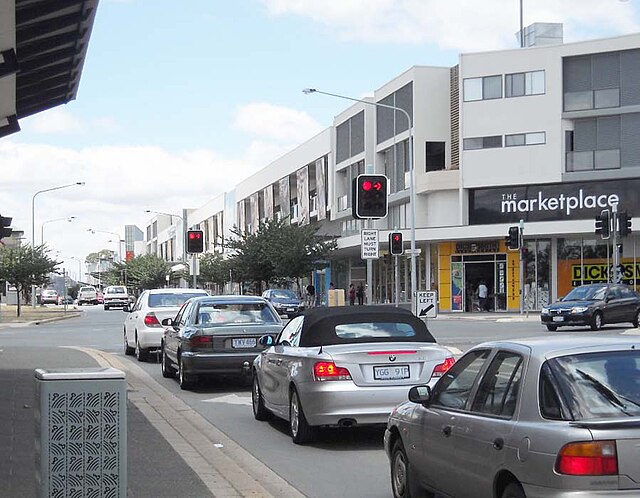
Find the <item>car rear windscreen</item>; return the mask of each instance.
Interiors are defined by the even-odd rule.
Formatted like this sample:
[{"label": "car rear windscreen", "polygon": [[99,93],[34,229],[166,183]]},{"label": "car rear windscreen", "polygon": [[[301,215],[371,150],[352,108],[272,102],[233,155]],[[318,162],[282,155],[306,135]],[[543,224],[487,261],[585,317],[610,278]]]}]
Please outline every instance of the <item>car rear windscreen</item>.
[{"label": "car rear windscreen", "polygon": [[202,296],[207,296],[207,293],[161,293],[157,294],[149,294],[148,301],[148,305],[150,308],[173,307],[181,307],[185,301],[193,297]]},{"label": "car rear windscreen", "polygon": [[274,314],[269,306],[265,303],[235,303],[213,304],[206,303],[200,306],[197,320],[199,324],[207,327],[211,327],[227,325],[258,324],[276,324],[280,323],[278,316]]},{"label": "car rear windscreen", "polygon": [[549,366],[557,382],[559,393],[571,412],[571,417],[575,420],[634,416],[640,416],[640,351],[634,350],[626,351],[609,351],[562,356],[548,361]]},{"label": "car rear windscreen", "polygon": [[415,337],[416,333],[412,326],[407,323],[395,323],[373,322],[367,323],[358,323],[340,324],[335,326],[335,332],[338,337],[342,339],[357,339],[390,338],[388,339]]}]

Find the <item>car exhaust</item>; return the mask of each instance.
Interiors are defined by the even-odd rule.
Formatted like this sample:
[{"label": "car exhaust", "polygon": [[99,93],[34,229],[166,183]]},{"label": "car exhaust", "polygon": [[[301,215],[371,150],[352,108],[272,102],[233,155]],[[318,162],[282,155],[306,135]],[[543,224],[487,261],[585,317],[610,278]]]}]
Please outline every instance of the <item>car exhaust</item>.
[{"label": "car exhaust", "polygon": [[341,427],[352,427],[356,425],[357,425],[357,423],[355,419],[349,418],[343,418],[345,419],[340,419],[338,422],[338,426]]},{"label": "car exhaust", "polygon": [[243,373],[248,373],[250,370],[250,365],[248,361],[244,361],[242,369],[243,369]]}]

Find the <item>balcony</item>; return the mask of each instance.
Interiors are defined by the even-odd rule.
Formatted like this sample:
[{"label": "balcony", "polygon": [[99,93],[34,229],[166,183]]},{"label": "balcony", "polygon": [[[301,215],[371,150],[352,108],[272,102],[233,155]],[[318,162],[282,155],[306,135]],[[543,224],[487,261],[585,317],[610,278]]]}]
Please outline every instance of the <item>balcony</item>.
[{"label": "balcony", "polygon": [[605,150],[570,152],[566,153],[566,171],[570,172],[620,169],[620,149]]}]

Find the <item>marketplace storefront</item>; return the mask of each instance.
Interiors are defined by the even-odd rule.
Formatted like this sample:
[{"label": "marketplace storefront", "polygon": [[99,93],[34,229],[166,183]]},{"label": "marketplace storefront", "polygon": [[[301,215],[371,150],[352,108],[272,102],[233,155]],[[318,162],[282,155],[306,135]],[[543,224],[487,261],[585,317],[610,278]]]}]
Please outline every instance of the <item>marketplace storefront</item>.
[{"label": "marketplace storefront", "polygon": [[[632,216],[640,214],[640,178],[633,179],[471,189],[469,193],[469,225],[507,224],[518,225],[521,219],[524,223],[523,278],[524,310],[537,310],[554,300],[554,296],[564,296],[573,288],[583,284],[609,281],[613,256],[612,240],[603,240],[595,234],[575,234],[575,220],[594,219],[603,210],[617,205],[619,211],[626,211]],[[503,240],[481,240],[477,241],[447,241],[439,243],[433,270],[438,275],[437,284],[440,295],[440,309],[444,311],[469,312],[477,311],[477,287],[482,280],[489,290],[488,311],[520,311],[520,276],[519,251],[508,251]],[[618,241],[621,245],[622,281],[640,290],[640,237],[630,236]],[[534,222],[567,221],[567,226],[563,233],[536,235]]]}]

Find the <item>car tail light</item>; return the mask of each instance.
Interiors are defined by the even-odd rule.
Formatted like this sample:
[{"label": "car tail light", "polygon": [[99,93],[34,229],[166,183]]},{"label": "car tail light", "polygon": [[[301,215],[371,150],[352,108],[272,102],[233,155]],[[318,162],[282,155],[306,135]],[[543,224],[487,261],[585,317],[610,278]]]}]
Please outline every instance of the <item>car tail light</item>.
[{"label": "car tail light", "polygon": [[556,462],[556,471],[561,474],[590,476],[601,475],[614,475],[618,474],[617,450],[615,441],[609,441],[576,442],[565,445],[559,452]]},{"label": "car tail light", "polygon": [[213,338],[212,336],[202,335],[196,335],[192,337],[191,336],[190,342],[192,346],[195,346],[211,344],[213,343]]},{"label": "car tail light", "polygon": [[334,362],[317,362],[314,366],[314,380],[319,381],[346,380],[351,380],[350,372],[345,368],[336,366]]},{"label": "car tail light", "polygon": [[160,327],[161,325],[158,319],[154,313],[149,313],[145,316],[144,320],[144,324],[148,327]]},{"label": "car tail light", "polygon": [[447,357],[443,363],[436,365],[432,373],[432,377],[440,377],[446,373],[454,364],[456,360],[452,357]]}]

